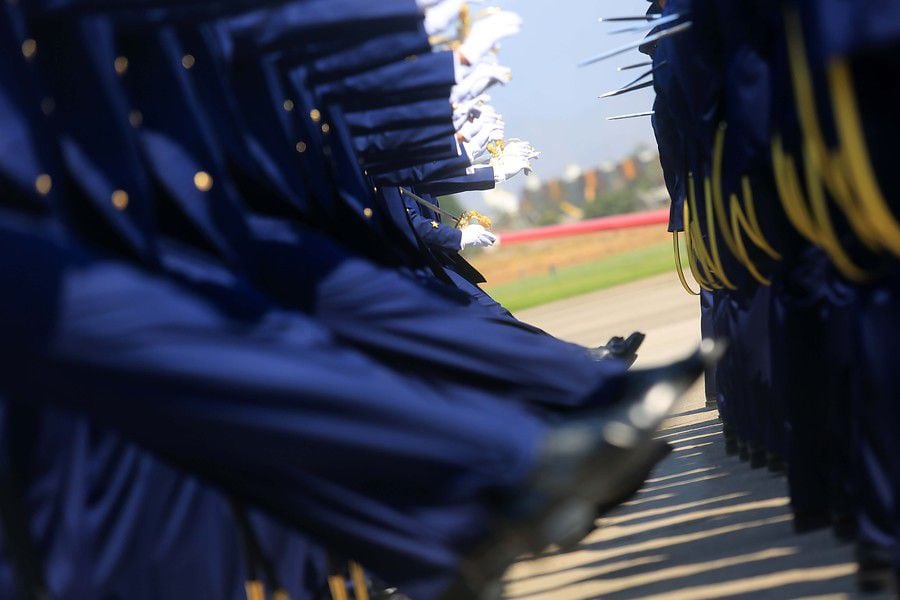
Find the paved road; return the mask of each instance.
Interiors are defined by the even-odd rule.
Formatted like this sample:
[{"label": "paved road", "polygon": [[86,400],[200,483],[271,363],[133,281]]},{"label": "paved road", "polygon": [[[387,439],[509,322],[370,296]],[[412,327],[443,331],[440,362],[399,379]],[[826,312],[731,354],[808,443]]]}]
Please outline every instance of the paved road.
[{"label": "paved road", "polygon": [[[799,536],[793,534],[783,479],[726,456],[716,412],[703,409],[704,395],[699,385],[684,400],[661,435],[675,445],[675,451],[652,476],[636,499],[597,524],[601,526],[576,549],[565,554],[551,551],[515,565],[507,575],[507,598],[519,600],[577,600],[599,598],[646,598],[697,599],[730,597],[749,598],[846,598],[855,596],[852,547],[837,544],[828,531]],[[686,354],[699,342],[699,313],[697,299],[686,296],[673,276],[666,275],[521,312],[518,316],[562,338],[587,345],[601,345],[608,337],[640,329],[649,334],[637,366],[648,366]]]}]

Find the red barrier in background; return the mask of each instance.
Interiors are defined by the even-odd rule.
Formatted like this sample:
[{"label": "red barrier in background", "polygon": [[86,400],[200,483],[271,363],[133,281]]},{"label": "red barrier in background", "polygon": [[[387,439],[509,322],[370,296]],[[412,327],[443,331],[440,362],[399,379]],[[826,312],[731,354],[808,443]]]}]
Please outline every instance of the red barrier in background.
[{"label": "red barrier in background", "polygon": [[660,210],[605,217],[565,224],[533,228],[503,233],[499,234],[503,246],[547,239],[585,234],[603,231],[608,231],[660,224],[667,224],[670,216],[669,209],[660,209]]}]

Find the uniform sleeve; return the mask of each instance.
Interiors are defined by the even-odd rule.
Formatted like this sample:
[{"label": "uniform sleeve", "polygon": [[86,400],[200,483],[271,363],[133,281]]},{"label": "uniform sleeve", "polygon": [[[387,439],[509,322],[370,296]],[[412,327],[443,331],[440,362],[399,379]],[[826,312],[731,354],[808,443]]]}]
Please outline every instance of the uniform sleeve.
[{"label": "uniform sleeve", "polygon": [[495,187],[494,173],[493,168],[489,167],[476,169],[475,173],[438,180],[434,180],[416,185],[416,190],[421,192],[439,196],[454,194],[470,191],[489,190]]},{"label": "uniform sleeve", "polygon": [[435,249],[440,249],[450,252],[459,252],[461,248],[461,231],[422,214],[421,210],[416,202],[406,198],[406,209],[409,220],[418,237],[429,247]]}]

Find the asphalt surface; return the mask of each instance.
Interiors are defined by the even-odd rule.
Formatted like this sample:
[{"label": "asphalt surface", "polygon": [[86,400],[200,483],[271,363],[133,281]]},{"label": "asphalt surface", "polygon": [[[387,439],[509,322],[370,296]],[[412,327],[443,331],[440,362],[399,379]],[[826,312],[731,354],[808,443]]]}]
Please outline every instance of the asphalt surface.
[{"label": "asphalt surface", "polygon": [[[562,600],[638,598],[694,599],[717,598],[856,598],[853,547],[839,544],[828,530],[797,536],[792,529],[785,479],[764,470],[752,470],[735,457],[727,456],[716,411],[705,410],[705,396],[700,384],[686,396],[660,436],[674,444],[676,450],[655,471],[635,500],[598,522],[598,528],[572,552],[560,553],[551,548],[538,557],[527,557],[507,572],[506,597],[518,600]],[[686,355],[700,342],[698,301],[684,292],[673,275],[665,275],[524,311],[516,316],[562,338],[586,345],[600,345],[613,335],[626,335],[636,329],[648,334],[635,367],[650,366]]]}]

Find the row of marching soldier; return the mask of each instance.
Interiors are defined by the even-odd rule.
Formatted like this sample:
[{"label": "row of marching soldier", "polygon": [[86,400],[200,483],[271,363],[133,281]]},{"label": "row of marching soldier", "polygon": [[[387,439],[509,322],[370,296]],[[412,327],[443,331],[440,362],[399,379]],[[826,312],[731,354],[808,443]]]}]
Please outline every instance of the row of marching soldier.
[{"label": "row of marching soldier", "polygon": [[654,1],[646,17],[651,33],[644,43],[657,97],[651,114],[672,203],[670,222],[681,280],[688,292],[700,296],[706,333],[730,340],[730,352],[708,380],[708,404],[717,406],[724,424],[728,451],[757,467],[787,474],[795,527],[799,533],[832,527],[839,540],[856,543],[860,586],[867,591],[894,590],[900,565],[900,378],[900,270],[900,181],[894,159],[900,124],[895,111],[898,99],[896,50],[900,41],[900,2],[775,0],[747,3],[707,0]]},{"label": "row of marching soldier", "polygon": [[652,438],[676,400],[722,351],[711,341],[683,361],[652,370],[628,372],[640,334],[595,349],[572,345],[519,321],[479,289],[480,275],[458,255],[460,248],[497,241],[478,215],[469,214],[454,228],[435,196],[490,187],[528,168],[538,153],[526,142],[508,137],[485,92],[511,78],[493,50],[521,25],[514,13],[471,11],[458,0],[219,0],[3,0],[0,4],[0,503],[0,596],[28,598],[313,598],[322,597],[491,598],[500,593],[503,570],[520,554],[578,542],[597,518],[631,496],[669,447]]}]

